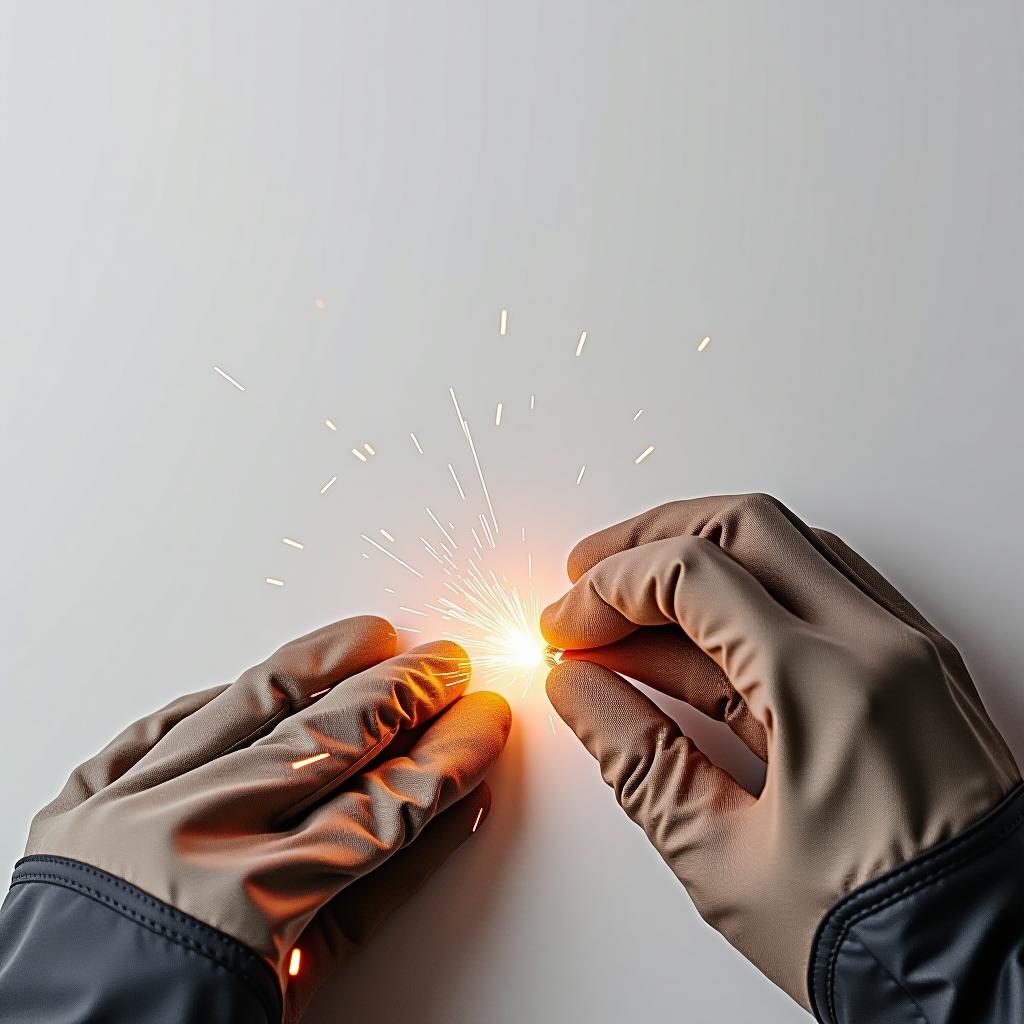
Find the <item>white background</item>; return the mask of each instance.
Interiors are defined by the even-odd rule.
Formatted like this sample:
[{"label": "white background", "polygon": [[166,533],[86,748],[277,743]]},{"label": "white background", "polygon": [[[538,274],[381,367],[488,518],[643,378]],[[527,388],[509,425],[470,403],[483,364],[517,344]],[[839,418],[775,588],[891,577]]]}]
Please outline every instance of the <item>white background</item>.
[{"label": "white background", "polygon": [[[396,607],[439,586],[421,546],[426,502],[459,525],[485,508],[446,390],[454,384],[475,435],[500,524],[499,567],[522,580],[528,548],[542,599],[559,593],[564,555],[581,534],[667,499],[709,492],[767,490],[855,545],[960,643],[994,718],[1024,754],[1020,393],[1024,16],[1018,3],[330,3],[8,3],[0,7],[0,475],[2,709],[0,713],[0,860],[10,866],[21,852],[29,820],[73,768],[131,720],[180,693],[228,679],[290,637],[343,614],[373,610],[414,626]],[[679,885],[614,803],[585,752],[560,723],[552,736],[539,683],[514,703],[514,736],[495,775],[492,819],[321,997],[313,1021],[458,1024],[644,1020],[796,1022],[805,1015],[700,922]],[[423,585],[358,539],[384,526],[429,579]],[[718,756],[726,748],[692,715],[682,715]],[[462,506],[446,469],[451,460],[470,494]],[[363,465],[349,451],[368,440],[379,453]],[[247,386],[243,394],[212,372],[216,363]]]}]

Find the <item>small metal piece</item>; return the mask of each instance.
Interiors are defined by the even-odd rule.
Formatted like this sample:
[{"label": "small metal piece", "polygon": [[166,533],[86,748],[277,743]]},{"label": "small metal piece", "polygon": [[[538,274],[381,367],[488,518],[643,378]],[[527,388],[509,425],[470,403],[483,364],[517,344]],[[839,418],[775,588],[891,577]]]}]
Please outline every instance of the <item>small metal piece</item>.
[{"label": "small metal piece", "polygon": [[544,652],[544,661],[549,667],[553,667],[559,664],[562,660],[565,651],[551,645],[546,645]]}]

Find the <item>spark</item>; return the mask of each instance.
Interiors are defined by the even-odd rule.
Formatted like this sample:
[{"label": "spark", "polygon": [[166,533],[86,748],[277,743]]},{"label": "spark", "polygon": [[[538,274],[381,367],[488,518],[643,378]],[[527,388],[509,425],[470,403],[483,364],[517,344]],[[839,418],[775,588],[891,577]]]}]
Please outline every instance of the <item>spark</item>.
[{"label": "spark", "polygon": [[451,463],[449,463],[448,466],[449,470],[463,501],[467,501],[466,496],[461,484]]},{"label": "spark", "polygon": [[528,578],[532,580],[533,576],[532,569],[532,553],[528,553]]},{"label": "spark", "polygon": [[577,487],[581,482],[583,477],[586,469],[586,465],[584,464],[579,472],[576,482]]},{"label": "spark", "polygon": [[481,821],[483,814],[483,807],[481,806],[478,811],[474,823],[472,827],[472,831],[474,834],[477,830]]},{"label": "spark", "polygon": [[325,494],[328,489],[336,482],[338,476],[334,476],[321,488],[320,493],[321,495]]},{"label": "spark", "polygon": [[491,548],[496,549],[496,544],[486,519],[482,513],[478,515],[486,537]]},{"label": "spark", "polygon": [[[433,521],[451,545],[453,549],[458,549],[458,545],[454,541],[448,532],[440,522],[428,506],[424,506],[428,515]],[[452,526],[450,522],[448,526]]]},{"label": "spark", "polygon": [[423,631],[409,627],[396,626],[395,628],[400,631],[416,634],[419,634]]},{"label": "spark", "polygon": [[443,560],[440,555],[436,550],[426,539],[421,536],[419,539],[423,544],[428,552],[438,563],[444,565]]},{"label": "spark", "polygon": [[525,673],[535,673],[544,660],[545,642],[539,631],[539,602],[533,590],[525,600],[516,586],[503,586],[493,572],[483,573],[474,560],[470,558],[468,568],[446,587],[454,597],[440,597],[437,603],[451,619],[470,629],[475,635],[457,637],[486,681],[494,682],[508,674],[510,684]]},{"label": "spark", "polygon": [[303,758],[290,763],[293,770],[298,770],[309,765],[322,761],[330,757],[329,752],[321,752],[321,753]]},{"label": "spark", "polygon": [[294,947],[291,952],[288,967],[288,974],[293,977],[298,975],[301,963],[301,951],[298,947]]},{"label": "spark", "polygon": [[704,350],[711,340],[709,336],[705,336],[699,344],[697,348],[698,353]]},{"label": "spark", "polygon": [[638,455],[634,461],[638,465],[645,459],[653,452],[655,447],[654,445],[650,445],[639,455]]},{"label": "spark", "polygon": [[503,308],[500,312],[500,325],[499,329],[501,337],[506,335],[507,326],[508,310]]},{"label": "spark", "polygon": [[288,537],[283,537],[282,542],[287,545],[296,549],[300,550],[304,550],[304,545],[300,542]]},{"label": "spark", "polygon": [[634,422],[639,419],[639,418],[645,410],[641,407],[634,416],[633,419]]},{"label": "spark", "polygon": [[213,368],[219,375],[230,383],[240,391],[245,392],[247,389],[231,376],[219,367],[215,365]]},{"label": "spark", "polygon": [[399,606],[400,610],[404,611],[417,616],[428,617],[427,613],[402,605],[404,606]]},{"label": "spark", "polygon": [[394,589],[389,587],[385,587],[384,589],[386,593],[395,594],[396,592]]},{"label": "spark", "polygon": [[525,526],[524,526],[522,527],[521,528],[521,541],[525,543],[526,539],[526,535]]},{"label": "spark", "polygon": [[496,426],[500,426],[502,417],[503,403],[498,402],[496,407],[495,424]]},{"label": "spark", "polygon": [[363,447],[368,454],[372,456],[376,454],[374,448],[368,443],[364,443]]},{"label": "spark", "polygon": [[265,583],[278,587],[284,587],[285,584],[283,580],[271,577],[265,577]]},{"label": "spark", "polygon": [[361,537],[388,557],[408,570],[420,579],[424,578],[420,572],[404,561],[386,549],[374,540],[363,533]]},{"label": "spark", "polygon": [[322,297],[316,297],[313,303],[316,309],[321,311],[325,310],[327,305],[326,300]]},{"label": "spark", "polygon": [[332,431],[337,431],[337,427],[335,423],[330,419],[325,419],[325,426]]},{"label": "spark", "polygon": [[410,436],[416,448],[421,455],[424,454],[423,450],[414,432],[410,432]]},{"label": "spark", "polygon": [[531,411],[534,410],[535,406],[535,395],[531,393],[530,402],[530,407]]},{"label": "spark", "polygon": [[580,357],[581,355],[587,339],[587,331],[583,330],[581,333],[576,350],[576,357]]},{"label": "spark", "polygon": [[557,735],[556,730],[555,723],[552,714],[548,712],[548,718],[551,729],[552,735]]},{"label": "spark", "polygon": [[367,462],[366,456],[360,451],[356,447],[351,449],[353,455],[358,459],[363,462]]},{"label": "spark", "polygon": [[391,543],[395,543],[395,539],[389,532],[382,528],[380,528],[380,534]]},{"label": "spark", "polygon": [[495,535],[499,534],[499,530],[490,495],[485,480],[469,427],[468,423],[463,417],[453,388],[449,388],[450,393],[458,416],[471,450],[482,488],[490,513]]}]

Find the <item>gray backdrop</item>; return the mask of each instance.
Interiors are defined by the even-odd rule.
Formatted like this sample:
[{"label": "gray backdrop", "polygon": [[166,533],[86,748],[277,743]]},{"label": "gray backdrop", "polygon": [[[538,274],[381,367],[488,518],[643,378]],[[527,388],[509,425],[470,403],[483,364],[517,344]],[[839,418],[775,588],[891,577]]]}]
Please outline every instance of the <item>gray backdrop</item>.
[{"label": "gray backdrop", "polygon": [[[0,7],[0,361],[3,713],[0,717],[0,860],[14,863],[32,815],[70,771],[128,721],[182,692],[227,679],[289,637],[340,615],[369,610],[396,616],[398,600],[422,600],[439,581],[419,543],[426,503],[451,520],[485,510],[446,389],[456,387],[491,484],[506,570],[520,580],[528,547],[542,598],[559,592],[564,554],[582,533],[667,499],[717,491],[768,490],[863,551],[960,643],[993,715],[1023,754],[1020,443],[1023,16],[1019,3],[461,3],[5,2]],[[553,736],[542,686],[510,694],[517,724],[495,779],[493,818],[320,998],[314,1020],[457,1023],[637,1019],[797,1022],[805,1016],[700,922],[674,878],[614,804],[591,761],[560,723]],[[359,539],[384,526],[429,580],[421,583]],[[681,713],[717,756],[730,757],[722,737]],[[448,461],[468,486],[465,505],[453,490]],[[349,450],[366,441],[378,452],[363,464]],[[212,371],[216,363],[246,386],[244,394]]]}]

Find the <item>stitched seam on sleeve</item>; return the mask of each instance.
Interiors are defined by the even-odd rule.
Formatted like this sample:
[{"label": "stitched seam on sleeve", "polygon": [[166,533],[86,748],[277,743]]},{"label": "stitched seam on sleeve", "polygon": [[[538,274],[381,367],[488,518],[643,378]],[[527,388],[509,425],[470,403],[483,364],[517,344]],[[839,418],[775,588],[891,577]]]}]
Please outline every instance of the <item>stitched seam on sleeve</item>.
[{"label": "stitched seam on sleeve", "polygon": [[[260,1004],[264,1006],[264,996],[244,965],[191,937],[174,930],[154,918],[149,917],[84,883],[54,873],[21,871],[12,881],[11,886],[28,883],[50,884],[74,890],[179,945],[195,952],[240,978],[255,996]],[[101,878],[116,888],[128,891],[123,883],[119,884],[114,879],[84,865],[78,865],[51,858],[39,857],[32,860],[53,863]],[[163,905],[137,891],[133,891],[132,895],[170,917],[203,928],[202,923],[175,914]],[[247,959],[253,962],[262,963],[257,956],[239,944],[240,959]]]},{"label": "stitched seam on sleeve", "polygon": [[[863,908],[844,922],[839,934],[833,942],[826,968],[826,988],[830,1015],[835,1021],[835,970],[840,948],[852,927],[868,916],[896,903],[940,880],[959,868],[988,853],[1007,840],[1024,820],[1024,806],[1015,813],[1015,816],[987,841],[968,853],[924,874],[917,880]],[[858,897],[894,882],[899,876],[910,874],[920,869],[921,865],[911,863],[896,873],[871,884],[868,888],[858,893]]]}]

